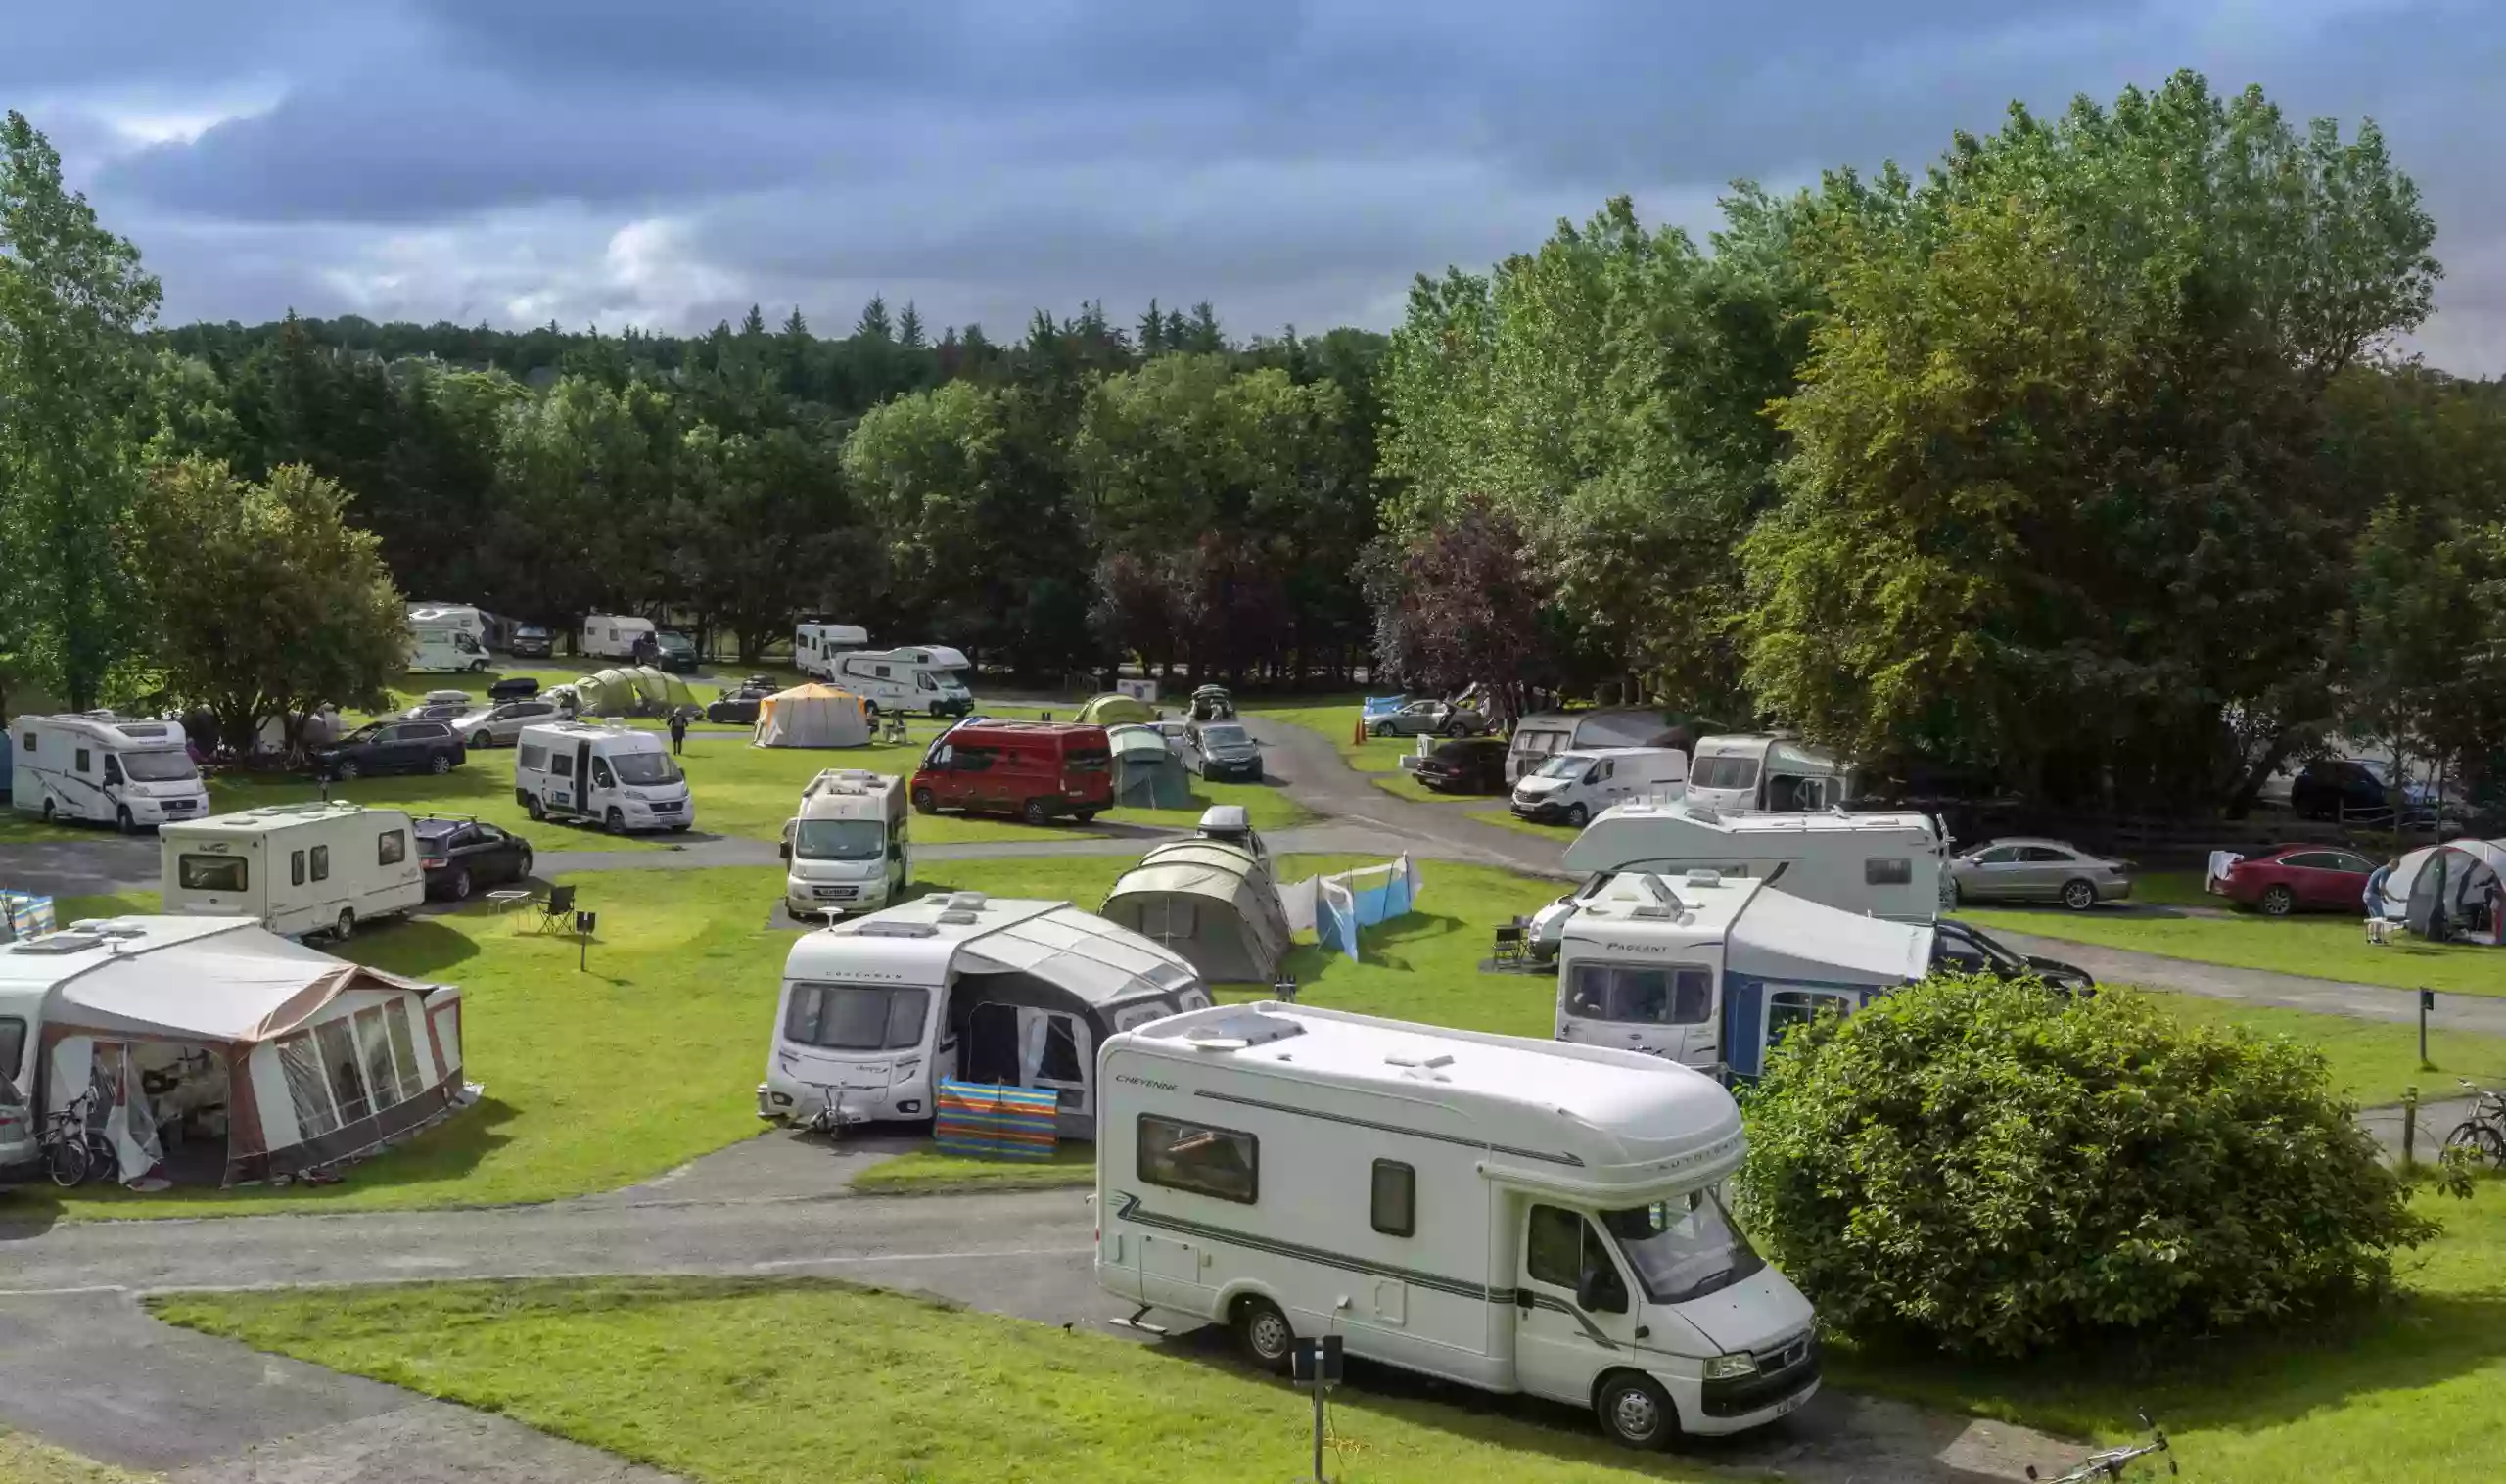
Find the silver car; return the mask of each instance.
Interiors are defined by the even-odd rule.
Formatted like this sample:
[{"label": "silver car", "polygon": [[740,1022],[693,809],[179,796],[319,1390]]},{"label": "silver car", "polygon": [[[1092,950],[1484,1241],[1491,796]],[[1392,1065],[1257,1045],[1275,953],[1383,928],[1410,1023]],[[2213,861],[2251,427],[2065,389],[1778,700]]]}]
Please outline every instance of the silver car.
[{"label": "silver car", "polygon": [[1971,904],[1993,902],[2053,903],[2073,910],[2088,910],[2101,903],[2126,900],[2131,893],[2130,863],[2095,856],[2065,842],[2039,838],[2013,838],[1990,841],[1951,860],[1951,875],[1958,903]]},{"label": "silver car", "polygon": [[1484,733],[1491,729],[1487,717],[1474,708],[1457,708],[1441,700],[1420,700],[1408,703],[1397,710],[1368,718],[1365,724],[1369,735],[1376,738],[1432,734],[1455,737]]},{"label": "silver car", "polygon": [[557,720],[564,714],[552,699],[532,698],[476,708],[448,720],[454,731],[471,749],[514,745],[524,726]]}]

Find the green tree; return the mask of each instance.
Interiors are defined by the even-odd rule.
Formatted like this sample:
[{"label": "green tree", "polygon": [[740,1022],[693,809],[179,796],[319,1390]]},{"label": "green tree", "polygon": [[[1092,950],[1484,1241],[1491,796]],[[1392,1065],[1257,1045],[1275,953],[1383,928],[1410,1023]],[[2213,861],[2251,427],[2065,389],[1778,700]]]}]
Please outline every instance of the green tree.
[{"label": "green tree", "polygon": [[302,717],[325,700],[348,706],[377,705],[408,660],[404,607],[372,535],[348,523],[349,498],[338,485],[300,465],[285,465],[260,484],[239,480],[220,463],[189,459],[160,468],[124,535],[165,687],[177,700],[212,710],[226,738],[252,738],[268,718],[288,717],[291,742]]},{"label": "green tree", "polygon": [[925,327],[914,303],[909,300],[899,316],[897,327],[897,343],[901,348],[911,350],[920,350],[926,348]]},{"label": "green tree", "polygon": [[133,636],[129,582],[118,567],[112,533],[127,520],[141,484],[137,455],[150,430],[144,392],[149,367],[136,339],[161,302],[159,282],[141,269],[137,249],[103,228],[83,196],[64,188],[58,153],[22,114],[12,111],[0,124],[0,663],[55,684],[74,709],[90,708]]}]

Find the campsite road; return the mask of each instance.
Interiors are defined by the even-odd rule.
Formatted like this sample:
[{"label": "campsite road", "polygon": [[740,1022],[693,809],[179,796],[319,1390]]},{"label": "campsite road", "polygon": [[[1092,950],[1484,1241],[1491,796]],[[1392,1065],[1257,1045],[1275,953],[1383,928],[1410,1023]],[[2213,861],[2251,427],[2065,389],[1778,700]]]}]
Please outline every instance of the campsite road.
[{"label": "campsite road", "polygon": [[[1562,876],[1561,848],[1556,844],[1470,819],[1449,805],[1420,803],[1388,793],[1350,766],[1328,740],[1305,727],[1254,714],[1244,715],[1246,728],[1265,749],[1265,766],[1294,800],[1319,814],[1367,826],[1395,838],[1372,847],[1381,854],[1408,847],[1419,854],[1499,865],[1540,875]],[[1430,842],[1437,849],[1424,851],[1410,842]]]}]

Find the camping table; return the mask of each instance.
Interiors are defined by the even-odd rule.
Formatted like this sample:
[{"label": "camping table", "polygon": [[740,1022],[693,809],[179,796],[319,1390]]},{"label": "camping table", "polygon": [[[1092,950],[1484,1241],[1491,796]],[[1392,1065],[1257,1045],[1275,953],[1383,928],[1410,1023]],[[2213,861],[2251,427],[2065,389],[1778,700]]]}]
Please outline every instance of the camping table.
[{"label": "camping table", "polygon": [[502,889],[487,893],[486,898],[494,907],[495,912],[500,916],[515,905],[528,903],[534,899],[534,893],[527,889]]}]

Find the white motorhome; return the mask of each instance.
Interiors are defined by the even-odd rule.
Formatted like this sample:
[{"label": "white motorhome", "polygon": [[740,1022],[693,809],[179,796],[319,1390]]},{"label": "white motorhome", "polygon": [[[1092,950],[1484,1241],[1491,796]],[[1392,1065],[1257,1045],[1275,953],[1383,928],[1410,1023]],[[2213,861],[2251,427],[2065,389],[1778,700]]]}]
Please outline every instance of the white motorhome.
[{"label": "white motorhome", "polygon": [[1927,922],[1950,905],[1949,840],[1934,819],[1919,812],[1727,813],[1700,804],[1692,796],[1679,802],[1631,801],[1601,812],[1567,846],[1562,862],[1568,871],[1586,875],[1646,870],[1675,875],[1699,868],[1766,880],[1794,897],[1856,913]]},{"label": "white motorhome", "polygon": [[1525,1392],[1594,1411],[1605,1432],[1630,1447],[1660,1448],[1680,1433],[1721,1434],[1762,1426],[1815,1395],[1821,1367],[1811,1304],[1753,1249],[1718,1193],[1746,1152],[1740,1113],[1726,1090],[1689,1069],[1627,1051],[1455,1031],[1272,1001],[1184,1013],[1113,1038],[1102,1054],[1095,1270],[1100,1286],[1132,1304],[1231,1324],[1257,1363],[1284,1369],[1297,1336],[1341,1335],[1350,1354],[1496,1392]]},{"label": "white motorhome", "polygon": [[409,626],[410,648],[405,667],[409,672],[485,672],[492,663],[482,638],[471,631],[449,624],[413,622]]},{"label": "white motorhome", "polygon": [[695,820],[691,792],[663,733],[578,721],[561,721],[525,726],[516,738],[515,798],[532,819],[580,819],[600,823],[613,833],[655,829],[687,830]]},{"label": "white motorhome", "polygon": [[784,826],[780,853],[787,863],[786,911],[797,919],[823,919],[829,914],[880,907],[902,897],[910,880],[908,839],[910,814],[903,779],[862,769],[823,769],[804,788],[797,814]]},{"label": "white motorhome", "polygon": [[1762,812],[1804,813],[1842,808],[1850,788],[1850,770],[1832,756],[1781,733],[1746,733],[1700,738],[1690,761],[1687,798],[1724,812]]},{"label": "white motorhome", "polygon": [[860,696],[875,710],[926,714],[935,719],[970,715],[974,701],[965,677],[970,665],[963,653],[943,646],[915,646],[885,651],[862,651],[838,654],[830,663],[832,683]]},{"label": "white motorhome", "polygon": [[1590,710],[1533,714],[1518,720],[1508,745],[1506,776],[1508,783],[1518,782],[1557,753],[1580,749],[1650,747],[1669,729],[1660,713],[1642,710]]},{"label": "white motorhome", "polygon": [[819,678],[831,678],[832,663],[836,655],[866,648],[869,642],[868,630],[857,626],[808,621],[796,626],[793,650],[795,668],[807,674]]},{"label": "white motorhome", "polygon": [[1562,926],[1555,1032],[1559,1040],[1658,1055],[1704,1070],[1720,1066],[1742,1078],[1760,1075],[1766,1053],[1789,1028],[1831,1008],[1846,1013],[1928,974],[1934,957],[1934,928],[1853,914],[1795,898],[1759,881],[1699,870],[1673,879],[1649,872],[1622,874],[1584,902]]},{"label": "white motorhome", "polygon": [[397,810],[366,808],[344,802],[269,806],[163,827],[161,831],[161,887],[164,911],[173,915],[251,916],[274,933],[291,936],[324,931],[346,939],[359,922],[407,913],[425,902],[424,872],[408,813]]},{"label": "white motorhome", "polygon": [[1560,823],[1580,828],[1610,806],[1633,800],[1667,802],[1679,798],[1686,782],[1687,756],[1675,748],[1627,747],[1574,750],[1554,754],[1514,785],[1509,808],[1516,816],[1540,823]]},{"label": "white motorhome", "polygon": [[951,1079],[1054,1091],[1062,1136],[1088,1138],[1095,1133],[1096,1048],[1115,1033],[1211,1002],[1206,987],[1185,958],[1145,937],[1063,902],[998,899],[963,892],[925,897],[801,936],[789,954],[764,1080],[756,1089],[759,1117],[801,1122],[831,1108],[843,1123],[932,1118],[936,1084]]},{"label": "white motorhome", "polygon": [[75,714],[20,716],[12,724],[12,799],[15,810],[48,819],[109,821],[126,833],[172,821],[206,816],[209,805],[206,787],[188,750],[185,732],[179,722],[123,718],[106,710]]},{"label": "white motorhome", "polygon": [[630,615],[610,615],[592,614],[583,618],[579,640],[579,654],[588,658],[629,659],[634,657],[639,640],[651,640],[658,645],[656,626],[650,620]]},{"label": "white motorhome", "polygon": [[496,620],[475,605],[437,600],[411,600],[405,606],[406,617],[412,626],[435,625],[456,628],[469,633],[485,643],[492,636]]}]

